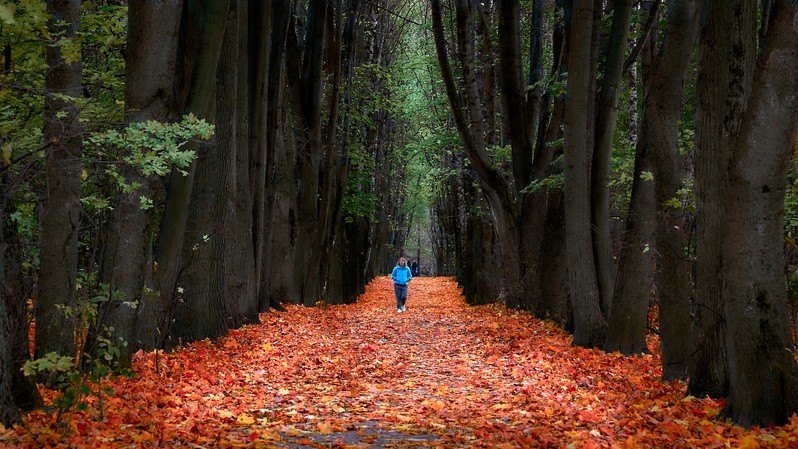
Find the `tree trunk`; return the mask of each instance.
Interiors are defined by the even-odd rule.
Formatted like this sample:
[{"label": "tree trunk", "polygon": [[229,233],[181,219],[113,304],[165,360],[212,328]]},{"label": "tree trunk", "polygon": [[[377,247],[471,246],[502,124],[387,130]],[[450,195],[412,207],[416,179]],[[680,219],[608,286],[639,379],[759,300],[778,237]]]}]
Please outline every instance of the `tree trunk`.
[{"label": "tree trunk", "polygon": [[[296,213],[298,234],[301,238],[297,240],[294,271],[300,302],[306,305],[313,305],[320,299],[321,247],[326,230],[320,216],[320,187],[319,179],[326,148],[323,144],[321,117],[323,90],[322,64],[328,6],[325,2],[310,2],[306,34],[298,35],[301,31],[293,27],[289,32],[288,72],[294,109],[296,145]],[[297,39],[304,39],[304,49],[301,59]]]},{"label": "tree trunk", "polygon": [[15,318],[9,313],[9,302],[15,300],[12,296],[14,292],[10,292],[6,283],[6,266],[16,261],[8,260],[10,255],[9,248],[6,238],[8,223],[5,217],[7,217],[5,209],[7,196],[6,173],[0,173],[0,284],[2,288],[0,302],[0,423],[5,426],[21,423],[21,416],[12,396],[13,388],[13,379],[16,371],[20,370],[22,366],[14,363],[13,348],[15,341],[12,334],[12,322]]},{"label": "tree trunk", "polygon": [[[50,144],[45,151],[46,192],[41,208],[41,258],[36,299],[36,318],[35,357],[39,358],[50,352],[71,356],[75,354],[75,318],[66,315],[62,306],[74,309],[76,298],[76,282],[78,267],[78,234],[80,223],[82,132],[77,105],[63,96],[78,98],[81,94],[81,76],[82,64],[80,60],[67,62],[63,58],[60,47],[54,44],[47,46],[46,56],[48,68],[45,84],[46,92],[44,114],[44,137]],[[55,36],[66,38],[76,38],[80,25],[80,0],[49,0],[46,5],[51,18],[48,23],[48,29]]]},{"label": "tree trunk", "polygon": [[32,256],[25,249],[31,247],[23,240],[16,230],[17,224],[11,218],[9,211],[12,207],[11,199],[16,196],[13,190],[13,170],[0,172],[0,422],[7,426],[21,422],[19,410],[31,410],[42,405],[43,401],[33,380],[25,376],[22,371],[23,364],[30,359],[29,331],[30,325],[27,303],[33,292],[32,277],[23,270],[23,262]]},{"label": "tree trunk", "polygon": [[613,301],[608,321],[607,339],[603,349],[608,352],[618,351],[625,355],[641,354],[649,352],[646,342],[648,308],[651,297],[654,266],[653,235],[655,214],[654,183],[649,177],[651,168],[647,132],[644,127],[643,138],[637,146],[630,204],[619,262]]},{"label": "tree trunk", "polygon": [[249,298],[232,297],[229,290],[228,273],[232,257],[230,248],[233,237],[232,228],[240,224],[230,221],[235,189],[237,106],[238,81],[239,9],[238,0],[225,0],[230,9],[217,11],[225,21],[220,25],[224,30],[214,89],[205,93],[216,101],[212,115],[216,128],[214,140],[209,145],[200,145],[195,164],[195,176],[189,206],[184,239],[183,258],[186,262],[180,277],[180,284],[184,289],[183,300],[176,303],[171,337],[176,341],[194,341],[207,338],[215,339],[225,334],[229,325],[238,326],[243,320],[239,313],[241,300],[248,302]]},{"label": "tree trunk", "polygon": [[[100,321],[113,329],[112,342],[125,341],[128,345],[119,345],[121,365],[129,367],[133,352],[141,346],[153,349],[155,341],[136,342],[137,319],[140,313],[144,320],[156,321],[152,310],[144,307],[146,303],[143,299],[145,280],[151,277],[152,229],[152,213],[141,208],[140,196],[154,199],[157,189],[157,180],[144,175],[136,168],[124,167],[126,182],[142,186],[134,192],[122,192],[111,214],[106,245],[100,275],[102,282],[108,283],[110,292],[121,292],[122,296],[115,296],[102,308]],[[125,123],[130,124],[149,120],[168,121],[170,117],[179,21],[182,0],[174,0],[155,3],[133,0],[128,3],[128,23],[125,92]]]},{"label": "tree trunk", "polygon": [[587,1],[575,3],[570,27],[568,93],[565,116],[565,207],[566,263],[568,267],[568,286],[574,309],[574,345],[586,347],[597,347],[603,344],[606,333],[606,321],[600,310],[599,298],[591,235],[590,198],[590,155],[588,143],[591,61],[591,53],[593,22],[593,5]]},{"label": "tree trunk", "polygon": [[[683,0],[668,7],[668,27],[663,46],[654,66],[647,74],[644,108],[643,125],[650,133],[642,138],[650,139],[655,187],[657,218],[655,237],[658,266],[656,274],[656,282],[659,307],[659,329],[663,380],[668,381],[687,378],[688,359],[692,350],[692,338],[684,332],[689,326],[690,319],[689,300],[691,287],[690,268],[687,252],[687,226],[682,209],[674,207],[673,200],[678,198],[685,174],[683,158],[679,155],[678,122],[681,112],[681,97],[698,30],[698,12],[696,0]],[[658,67],[669,67],[667,71]]]},{"label": "tree trunk", "polygon": [[613,287],[618,281],[615,277],[615,265],[612,248],[612,240],[610,230],[610,200],[609,187],[611,160],[613,138],[617,119],[619,90],[630,22],[632,6],[632,0],[613,1],[611,33],[606,48],[606,59],[596,109],[595,148],[593,154],[591,181],[591,196],[592,236],[596,261],[596,273],[600,299],[604,312],[610,315],[611,304],[613,297]]},{"label": "tree trunk", "polygon": [[[747,109],[742,116],[742,123],[731,166],[729,189],[725,204],[728,208],[721,247],[724,272],[721,281],[723,302],[726,320],[726,338],[729,366],[729,395],[726,399],[723,415],[746,427],[786,424],[798,409],[798,367],[792,352],[793,342],[790,334],[789,309],[783,275],[783,209],[788,170],[798,129],[798,101],[794,94],[798,89],[798,31],[795,27],[798,11],[784,1],[776,1],[759,60]],[[749,9],[743,13],[756,17],[756,12]]]},{"label": "tree trunk", "polygon": [[[246,124],[242,124],[248,134],[248,153],[239,155],[238,161],[240,165],[237,170],[242,176],[237,180],[248,192],[239,194],[248,201],[250,218],[240,218],[251,224],[251,238],[241,244],[246,245],[251,241],[252,247],[257,305],[258,311],[264,311],[269,309],[267,288],[267,282],[263,277],[264,259],[270,236],[270,217],[267,212],[267,202],[270,155],[273,168],[274,136],[276,132],[276,100],[271,82],[272,71],[276,71],[275,76],[279,77],[282,67],[281,62],[273,61],[276,50],[282,52],[282,41],[273,39],[276,29],[277,16],[282,9],[287,9],[286,2],[263,2],[259,0],[248,0],[247,51],[242,59],[246,61],[246,83],[242,83],[242,89],[246,89],[246,94],[241,95],[240,101],[246,105],[247,117]],[[242,178],[246,179],[250,186],[245,185]],[[242,139],[238,146],[244,147]]]},{"label": "tree trunk", "polygon": [[516,218],[515,199],[509,183],[502,174],[490,164],[486,148],[481,97],[476,77],[472,31],[471,6],[467,0],[457,1],[456,14],[457,55],[463,74],[463,94],[457,91],[448,54],[448,46],[444,37],[443,23],[439,1],[432,1],[433,30],[438,59],[443,77],[446,92],[453,114],[455,122],[465,150],[475,174],[480,181],[491,208],[496,229],[502,262],[502,280],[504,292],[504,300],[509,307],[528,307],[530,303],[523,289],[523,277],[527,272],[522,262],[521,229]]},{"label": "tree trunk", "polygon": [[740,127],[740,112],[745,110],[751,83],[751,70],[755,48],[751,43],[756,34],[754,5],[748,1],[706,1],[701,12],[703,18],[700,32],[697,124],[695,171],[696,212],[697,216],[696,305],[694,313],[694,326],[696,349],[691,360],[688,393],[695,396],[725,397],[728,391],[727,354],[726,350],[724,310],[721,281],[723,267],[718,236],[722,234],[727,217],[728,174],[732,145]]},{"label": "tree trunk", "polygon": [[[214,124],[215,88],[218,63],[229,3],[197,0],[188,0],[183,11],[184,17],[179,46],[177,73],[177,107],[185,113],[192,113]],[[182,252],[186,236],[186,225],[189,215],[197,163],[195,159],[185,176],[175,171],[171,176],[164,215],[161,220],[155,254],[158,267],[155,278],[158,294],[156,298],[149,298],[156,320],[138,328],[143,337],[160,342],[169,337],[169,332],[177,305],[181,301],[179,279],[186,265],[190,263]],[[168,345],[178,344],[175,340]]]},{"label": "tree trunk", "polygon": [[[234,128],[230,173],[231,177],[226,185],[228,201],[223,217],[228,229],[224,262],[226,269],[226,287],[230,298],[237,298],[236,304],[239,309],[231,314],[235,319],[228,321],[228,326],[237,328],[244,324],[259,323],[258,271],[256,270],[253,231],[253,203],[250,176],[251,147],[248,143],[251,128],[255,123],[250,112],[252,102],[264,102],[263,92],[259,95],[253,93],[250,66],[253,62],[251,55],[260,51],[259,40],[252,35],[270,35],[262,31],[270,29],[270,10],[268,2],[261,8],[253,8],[251,1],[244,0],[238,3],[239,30],[238,35],[237,87]],[[260,71],[261,81],[265,84],[266,72]]]},{"label": "tree trunk", "polygon": [[[258,298],[260,311],[267,311],[294,296],[290,283],[294,262],[292,249],[296,243],[295,216],[288,200],[293,196],[293,180],[288,178],[294,174],[294,158],[287,155],[282,132],[285,128],[285,100],[283,94],[286,38],[288,33],[291,14],[290,0],[272,2],[272,26],[270,42],[265,126],[266,146],[257,150],[257,161],[264,166],[263,172],[253,169],[253,186],[254,217],[256,242],[256,268],[259,272],[259,289]],[[264,189],[263,194],[257,193]]]}]

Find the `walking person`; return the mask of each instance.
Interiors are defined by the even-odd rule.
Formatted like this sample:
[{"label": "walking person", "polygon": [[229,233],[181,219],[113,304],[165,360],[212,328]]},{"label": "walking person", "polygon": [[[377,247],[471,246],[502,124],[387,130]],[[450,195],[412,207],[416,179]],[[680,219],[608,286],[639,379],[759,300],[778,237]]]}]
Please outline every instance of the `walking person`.
[{"label": "walking person", "polygon": [[397,308],[397,312],[401,313],[405,311],[405,307],[408,291],[408,283],[412,278],[411,270],[407,267],[407,263],[405,257],[400,257],[396,266],[392,269],[391,278],[394,282],[394,290],[396,298]]}]

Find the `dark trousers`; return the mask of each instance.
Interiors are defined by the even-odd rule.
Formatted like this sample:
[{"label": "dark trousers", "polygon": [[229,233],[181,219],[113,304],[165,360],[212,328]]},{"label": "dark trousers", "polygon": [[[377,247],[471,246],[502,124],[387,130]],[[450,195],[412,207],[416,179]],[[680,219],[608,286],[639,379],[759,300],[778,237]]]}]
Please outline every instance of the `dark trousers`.
[{"label": "dark trousers", "polygon": [[405,284],[394,284],[394,290],[396,298],[397,308],[400,309],[404,307],[406,302],[408,291],[408,286]]}]

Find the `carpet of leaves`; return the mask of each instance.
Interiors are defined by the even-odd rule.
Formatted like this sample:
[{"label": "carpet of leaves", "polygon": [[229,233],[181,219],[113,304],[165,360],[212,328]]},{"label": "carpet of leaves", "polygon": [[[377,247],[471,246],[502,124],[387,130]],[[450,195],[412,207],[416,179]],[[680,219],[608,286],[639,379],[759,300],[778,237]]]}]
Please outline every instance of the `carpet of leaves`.
[{"label": "carpet of leaves", "polygon": [[461,447],[550,447],[554,448],[723,447],[755,448],[798,447],[798,417],[784,427],[742,429],[717,418],[722,403],[686,396],[683,383],[662,384],[657,342],[653,337],[649,343],[654,354],[630,358],[570,346],[570,337],[556,326],[498,306],[467,307],[454,281],[447,278],[417,278],[412,281],[406,313],[396,313],[390,279],[382,276],[371,283],[355,305],[308,308],[290,305],[287,311],[261,314],[262,324],[244,327],[215,342],[199,341],[169,354],[159,354],[156,372],[156,353],[138,353],[134,361],[136,379],[115,381],[113,397],[105,399],[103,418],[98,420],[98,404],[73,416],[67,429],[58,426],[52,413],[37,411],[25,415],[26,425],[2,432],[0,447],[117,448],[172,447],[176,448]]}]

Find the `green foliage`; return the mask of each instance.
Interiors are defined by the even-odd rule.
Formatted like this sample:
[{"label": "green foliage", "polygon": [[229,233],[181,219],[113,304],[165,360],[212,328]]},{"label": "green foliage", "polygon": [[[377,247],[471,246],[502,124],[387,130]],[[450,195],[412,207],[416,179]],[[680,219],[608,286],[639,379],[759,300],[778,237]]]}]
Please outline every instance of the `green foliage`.
[{"label": "green foliage", "polygon": [[[24,375],[40,379],[47,379],[61,393],[52,402],[58,408],[57,420],[67,429],[73,411],[89,409],[88,397],[94,396],[96,400],[97,419],[102,419],[104,411],[104,399],[114,394],[112,389],[103,387],[103,383],[110,378],[111,382],[117,376],[132,377],[132,371],[119,366],[120,354],[119,346],[108,337],[113,334],[114,328],[98,324],[98,314],[101,304],[120,300],[121,296],[120,292],[111,292],[108,285],[96,282],[96,274],[83,272],[78,275],[78,294],[75,307],[61,306],[65,315],[75,319],[76,348],[84,348],[89,330],[95,328],[93,350],[89,352],[80,351],[75,355],[64,355],[53,352],[35,360],[27,360],[22,369]],[[128,342],[121,341],[117,343],[125,347]]]},{"label": "green foliage", "polygon": [[[173,123],[164,123],[153,120],[131,124],[121,131],[111,130],[94,133],[86,141],[95,147],[95,155],[111,162],[123,162],[137,170],[145,176],[165,176],[174,169],[185,175],[196,154],[194,150],[185,146],[190,142],[197,139],[208,140],[213,136],[214,126],[190,114],[183,117],[182,121]],[[127,193],[135,191],[141,186],[137,183],[128,181],[119,170],[119,163],[106,164],[105,175],[112,180],[121,191]],[[90,194],[83,200],[97,208],[110,207],[109,199]],[[154,204],[151,198],[141,197],[141,207],[146,210],[152,208]]]},{"label": "green foliage", "polygon": [[785,235],[788,242],[795,242],[798,238],[798,163],[793,162],[793,167],[789,174],[785,198],[784,209]]},{"label": "green foliage", "polygon": [[536,180],[532,182],[526,187],[523,190],[524,193],[534,193],[541,189],[546,188],[562,188],[564,185],[564,173],[560,173],[556,174],[550,175],[540,180]]},{"label": "green foliage", "polygon": [[346,222],[351,223],[358,219],[365,218],[373,221],[377,205],[378,198],[374,191],[372,183],[372,175],[375,166],[374,159],[358,145],[354,145],[350,150],[350,166],[345,195],[343,199],[342,212]]}]

